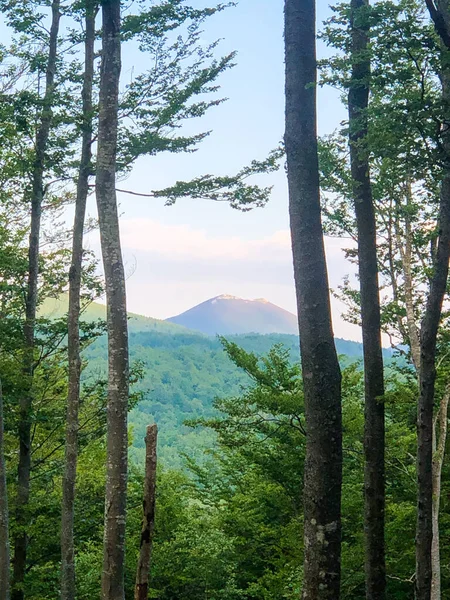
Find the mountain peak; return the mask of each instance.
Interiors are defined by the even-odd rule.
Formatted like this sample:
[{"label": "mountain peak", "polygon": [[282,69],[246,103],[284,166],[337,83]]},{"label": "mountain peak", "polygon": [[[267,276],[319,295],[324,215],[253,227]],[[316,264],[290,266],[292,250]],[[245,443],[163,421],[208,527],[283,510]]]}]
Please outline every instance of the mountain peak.
[{"label": "mountain peak", "polygon": [[262,334],[277,333],[298,334],[297,316],[275,305],[263,298],[252,300],[245,299],[226,294],[223,294],[210,299],[186,311],[167,320],[173,323],[211,335],[219,334],[224,335],[253,333]]},{"label": "mountain peak", "polygon": [[219,300],[242,300],[241,298],[231,295],[225,294],[223,294],[212,298],[208,301],[206,302],[213,302]]},{"label": "mountain peak", "polygon": [[264,298],[248,299],[227,294],[223,294],[218,296],[217,296],[206,301],[206,302],[210,302],[214,303],[215,301],[222,300],[234,300],[244,302],[251,302],[267,304],[271,304],[270,301]]}]

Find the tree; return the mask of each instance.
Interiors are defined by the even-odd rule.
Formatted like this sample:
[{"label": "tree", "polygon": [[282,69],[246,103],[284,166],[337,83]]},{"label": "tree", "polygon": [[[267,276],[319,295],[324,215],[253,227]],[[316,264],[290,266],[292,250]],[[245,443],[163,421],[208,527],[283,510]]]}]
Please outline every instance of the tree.
[{"label": "tree", "polygon": [[305,550],[303,598],[339,599],[340,589],[342,449],[341,378],[332,331],[330,303],[321,218],[316,123],[316,95],[315,2],[311,0],[286,0],[285,5],[286,116],[285,144],[287,160],[290,217],[299,324],[307,435],[304,492],[304,526]]},{"label": "tree", "polygon": [[105,527],[102,584],[102,600],[124,600],[124,566],[128,449],[127,420],[129,385],[128,333],[127,320],[125,278],[121,249],[116,194],[116,170],[119,82],[121,69],[120,12],[120,0],[111,0],[102,4],[102,56],[99,101],[99,116],[96,185],[96,192],[107,301],[108,363],[107,448],[107,471],[105,501]]},{"label": "tree", "polygon": [[[447,410],[445,390],[440,389],[441,401],[433,426],[433,414],[439,335],[443,319],[442,304],[447,287],[448,269],[447,193],[448,161],[446,78],[446,60],[428,23],[424,23],[424,8],[422,3],[408,2],[385,2],[377,4],[372,21],[371,53],[375,69],[372,85],[372,99],[368,114],[371,166],[376,178],[376,203],[380,242],[378,247],[381,271],[387,293],[383,308],[383,328],[409,346],[408,356],[418,375],[418,471],[417,550],[416,573],[417,597],[428,598],[432,588],[436,590],[433,597],[438,597],[439,559],[438,513],[439,497],[439,473],[442,468],[443,453],[436,452],[433,459],[434,428]],[[338,172],[339,185],[330,187],[342,197],[346,195],[347,176],[342,168],[345,162],[341,154],[341,161],[334,175],[328,165],[325,179],[332,182]],[[334,224],[340,223],[354,234],[354,228],[342,201],[340,207],[331,200],[334,205],[332,220]],[[342,83],[346,73],[345,59],[335,58],[332,62],[332,69],[338,66]],[[348,51],[342,31],[330,40]],[[345,293],[352,303],[360,304],[361,298],[347,287]],[[439,358],[445,361],[445,351]]]},{"label": "tree", "polygon": [[18,529],[14,542],[14,557],[13,562],[14,570],[12,599],[22,600],[24,596],[23,583],[26,571],[27,555],[27,506],[29,501],[31,460],[31,416],[33,396],[33,381],[36,315],[38,300],[39,250],[42,208],[44,193],[44,177],[47,147],[52,119],[52,111],[57,55],[60,14],[60,0],[53,0],[51,7],[52,11],[52,20],[49,38],[48,57],[46,72],[45,93],[37,133],[32,178],[31,201],[31,220],[29,250],[29,268],[26,301],[26,316],[23,330],[24,344],[23,374],[26,384],[20,402],[18,488],[16,503],[16,518]]},{"label": "tree", "polygon": [[83,236],[85,221],[86,205],[89,192],[89,180],[92,168],[93,103],[92,99],[94,71],[95,21],[97,6],[95,0],[85,0],[85,68],[82,95],[82,145],[77,187],[72,247],[72,256],[69,274],[68,341],[68,387],[65,454],[65,471],[63,481],[63,490],[61,526],[61,600],[74,600],[76,595],[74,540],[74,508],[78,450],[79,407],[80,401],[81,354],[80,347],[80,323],[83,253]]},{"label": "tree", "polygon": [[[421,327],[419,380],[420,392],[418,408],[418,507],[416,553],[416,593],[418,600],[427,600],[432,597],[440,598],[439,537],[438,519],[439,503],[433,500],[433,492],[440,491],[440,472],[442,465],[439,461],[439,457],[443,457],[442,442],[445,446],[448,399],[446,393],[441,404],[441,428],[440,453],[435,457],[433,469],[433,452],[436,448],[436,435],[433,425],[433,414],[435,395],[436,369],[436,347],[444,297],[447,289],[448,282],[450,251],[450,135],[448,127],[450,111],[450,71],[448,51],[450,49],[450,8],[447,2],[426,2],[436,28],[447,51],[442,50],[441,73],[443,112],[444,120],[442,134],[443,168],[440,193],[437,248],[433,263],[433,271],[426,308]],[[433,536],[435,543],[433,548]]]},{"label": "tree", "polygon": [[370,57],[368,49],[369,37],[367,32],[368,0],[352,0],[350,8],[351,46],[352,69],[348,97],[350,157],[353,195],[357,229],[362,332],[363,338],[365,386],[365,513],[366,551],[366,597],[371,600],[385,598],[386,578],[384,532],[385,506],[385,459],[384,386],[378,270],[376,221],[374,211],[370,174],[367,113],[370,87]]},{"label": "tree", "polygon": [[[446,163],[441,184],[438,224],[438,236],[437,249],[433,264],[433,271],[427,303],[421,326],[420,350],[421,356],[419,374],[420,392],[418,406],[418,507],[416,553],[416,594],[418,600],[427,600],[431,599],[432,567],[433,514],[433,416],[435,396],[436,366],[436,347],[444,297],[447,289],[450,252],[450,169]],[[448,107],[450,90],[448,73],[443,72],[443,94],[444,104]],[[444,161],[448,163],[450,152],[450,138],[447,130],[443,135],[443,144],[446,155]]]}]

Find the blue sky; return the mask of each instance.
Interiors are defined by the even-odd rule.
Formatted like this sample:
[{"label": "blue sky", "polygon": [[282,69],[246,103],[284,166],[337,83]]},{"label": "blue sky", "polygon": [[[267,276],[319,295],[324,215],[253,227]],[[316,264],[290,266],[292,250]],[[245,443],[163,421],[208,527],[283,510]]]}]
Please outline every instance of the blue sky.
[{"label": "blue sky", "polygon": [[[288,228],[287,191],[284,172],[261,178],[261,183],[274,186],[272,199],[267,207],[242,214],[225,205],[203,201],[181,201],[173,207],[164,207],[161,201],[120,195],[122,239],[128,274],[128,304],[131,311],[162,318],[176,314],[210,297],[225,293],[248,298],[264,297],[289,310],[295,311],[295,302]],[[118,186],[143,192],[206,173],[231,174],[255,158],[262,159],[277,145],[283,134],[284,123],[283,0],[240,0],[239,5],[211,18],[205,25],[203,37],[206,43],[222,37],[220,49],[223,54],[237,49],[237,66],[223,75],[221,82],[221,95],[230,99],[197,123],[198,130],[214,130],[196,153],[188,155],[164,155],[139,160],[129,178]],[[346,116],[336,91],[328,89],[319,92],[319,133],[332,132]],[[335,287],[350,269],[343,258],[339,240],[328,240],[331,285]],[[341,321],[339,304],[333,303],[335,331],[340,337],[359,338],[359,331]],[[139,70],[142,57],[124,47],[124,80],[135,69]],[[318,0],[318,21],[330,15],[328,3]],[[91,237],[90,243],[96,250],[98,241]],[[193,4],[200,6],[208,4],[197,0]],[[327,50],[319,45],[319,55]]]}]

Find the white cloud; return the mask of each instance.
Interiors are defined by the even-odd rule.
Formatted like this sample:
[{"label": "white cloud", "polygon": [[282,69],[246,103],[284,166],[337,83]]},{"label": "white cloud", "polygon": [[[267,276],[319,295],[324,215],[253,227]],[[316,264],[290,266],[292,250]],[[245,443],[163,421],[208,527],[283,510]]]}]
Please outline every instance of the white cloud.
[{"label": "white cloud", "polygon": [[278,231],[268,237],[258,239],[248,240],[235,236],[211,237],[204,229],[196,229],[188,225],[168,225],[151,219],[124,219],[121,223],[121,235],[123,247],[129,250],[143,251],[158,254],[175,259],[188,258],[203,260],[222,259],[234,260],[239,259],[258,259],[262,254],[270,253],[273,258],[282,258],[290,248],[290,237],[288,231]]}]

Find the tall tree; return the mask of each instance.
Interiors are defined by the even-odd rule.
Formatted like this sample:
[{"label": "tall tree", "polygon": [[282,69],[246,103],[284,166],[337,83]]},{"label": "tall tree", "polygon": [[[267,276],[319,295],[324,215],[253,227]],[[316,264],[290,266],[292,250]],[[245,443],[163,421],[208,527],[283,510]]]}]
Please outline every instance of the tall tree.
[{"label": "tall tree", "polygon": [[107,301],[108,360],[107,450],[107,473],[105,503],[105,526],[102,583],[102,600],[124,600],[124,566],[127,477],[127,416],[129,385],[129,366],[125,276],[121,250],[116,191],[116,171],[119,81],[121,68],[120,12],[120,0],[109,0],[102,3],[102,56],[99,101],[99,121],[96,184],[96,192]]},{"label": "tall tree", "polygon": [[370,80],[370,57],[368,47],[368,0],[351,0],[350,13],[352,70],[348,98],[350,155],[353,196],[357,228],[362,330],[363,342],[365,389],[365,432],[364,436],[365,470],[366,599],[371,600],[380,600],[385,597],[386,581],[384,529],[385,500],[385,425],[383,400],[384,384],[377,254],[377,232],[370,176],[367,111],[369,102]]},{"label": "tall tree", "polygon": [[29,502],[31,462],[31,421],[32,411],[35,332],[38,292],[40,235],[43,199],[44,195],[44,177],[47,147],[53,114],[52,108],[54,91],[60,17],[60,0],[53,0],[51,7],[52,13],[52,20],[50,29],[45,89],[39,126],[36,135],[35,152],[32,176],[31,203],[31,222],[29,244],[29,267],[26,300],[26,314],[24,326],[24,357],[23,362],[24,390],[20,399],[18,487],[16,503],[16,521],[17,531],[14,541],[14,554],[13,565],[14,569],[12,599],[22,600],[24,596],[23,584],[26,571],[28,541],[27,536],[27,506]]},{"label": "tall tree", "polygon": [[89,192],[89,179],[92,167],[93,103],[92,99],[93,89],[95,33],[95,19],[97,8],[95,0],[86,0],[85,9],[85,40],[84,44],[85,64],[82,94],[82,145],[77,187],[72,246],[72,256],[69,274],[68,341],[68,366],[69,374],[66,423],[65,464],[63,483],[61,538],[61,600],[75,600],[76,593],[74,535],[74,508],[77,466],[81,365],[80,342],[80,319],[83,252],[83,236],[87,199]]},{"label": "tall tree", "polygon": [[10,562],[9,539],[9,522],[8,501],[6,475],[6,468],[4,454],[4,413],[2,387],[0,382],[0,599],[9,600],[10,596]]},{"label": "tall tree", "polygon": [[[441,319],[443,301],[447,289],[450,253],[450,130],[450,68],[449,63],[450,35],[450,7],[447,1],[426,1],[427,6],[443,45],[441,78],[444,122],[442,130],[443,170],[443,178],[441,184],[438,223],[438,239],[429,294],[421,328],[421,357],[419,373],[420,392],[418,410],[418,505],[416,543],[416,595],[418,600],[429,600],[432,594],[433,570],[435,574],[434,581],[436,587],[438,573],[433,568],[433,526],[438,515],[433,520],[433,483],[437,484],[436,469],[433,478],[433,413],[435,394],[436,368],[436,349],[438,330]],[[439,550],[435,547],[435,553]]]},{"label": "tall tree", "polygon": [[433,417],[436,371],[436,346],[444,296],[447,288],[450,252],[450,173],[448,169],[442,184],[439,220],[439,238],[429,296],[421,328],[421,361],[419,375],[420,391],[418,409],[418,505],[416,547],[416,595],[418,600],[427,600],[431,599],[433,519],[433,477],[432,473],[433,455]]},{"label": "tall tree", "polygon": [[[375,67],[371,85],[370,121],[371,167],[376,170],[376,190],[377,216],[380,235],[379,256],[384,282],[392,292],[392,297],[383,303],[383,325],[387,332],[402,340],[409,348],[409,357],[417,373],[419,388],[419,484],[417,552],[418,594],[430,594],[433,599],[439,598],[439,554],[438,515],[443,454],[440,450],[445,443],[446,429],[441,427],[441,421],[446,421],[448,408],[444,385],[439,384],[440,404],[433,422],[433,404],[436,400],[435,389],[436,346],[439,327],[443,321],[441,293],[445,294],[447,261],[441,249],[439,258],[436,253],[439,237],[446,246],[445,201],[448,172],[448,60],[446,51],[442,52],[429,24],[424,19],[424,3],[400,0],[396,2],[387,1],[378,3],[372,19],[371,51]],[[449,21],[447,3],[429,1],[428,5],[442,42],[446,43],[445,29]],[[335,204],[334,218],[342,221],[343,209]],[[335,58],[334,65],[340,65],[341,74],[347,72],[345,62]],[[345,193],[345,179],[339,176],[339,194]],[[342,49],[344,36],[334,36],[334,43]],[[441,373],[445,373],[445,349],[440,357]],[[335,177],[327,167],[329,181]],[[427,366],[422,363],[423,354],[427,355]]]},{"label": "tall tree", "polygon": [[307,435],[304,483],[304,526],[305,548],[303,594],[304,599],[338,599],[340,593],[341,519],[342,453],[341,376],[333,336],[328,282],[321,217],[316,122],[316,79],[315,0],[285,0],[286,121],[285,143],[287,159],[290,218],[304,388]]}]

